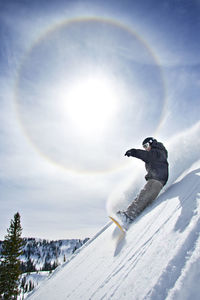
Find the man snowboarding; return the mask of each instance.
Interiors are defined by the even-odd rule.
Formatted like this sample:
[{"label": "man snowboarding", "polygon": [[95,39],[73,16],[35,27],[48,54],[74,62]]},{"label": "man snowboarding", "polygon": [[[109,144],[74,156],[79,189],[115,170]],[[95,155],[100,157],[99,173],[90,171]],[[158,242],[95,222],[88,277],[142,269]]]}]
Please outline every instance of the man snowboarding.
[{"label": "man snowboarding", "polygon": [[143,160],[145,163],[145,167],[147,171],[145,178],[147,182],[144,187],[136,198],[128,207],[125,211],[121,211],[117,212],[117,216],[121,223],[125,229],[148,205],[154,201],[167,181],[168,179],[168,160],[167,162],[168,153],[163,144],[159,142],[152,137],[148,137],[142,143],[144,150],[136,149],[131,149],[126,152],[125,156],[129,157],[131,156]]}]

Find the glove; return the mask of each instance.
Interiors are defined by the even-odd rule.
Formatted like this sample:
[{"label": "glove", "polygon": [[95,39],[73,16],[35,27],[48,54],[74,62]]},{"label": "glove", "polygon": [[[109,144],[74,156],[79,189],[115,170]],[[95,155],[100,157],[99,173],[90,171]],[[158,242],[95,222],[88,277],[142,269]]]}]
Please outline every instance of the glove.
[{"label": "glove", "polygon": [[128,150],[125,154],[125,156],[129,156],[127,157],[133,156],[134,157],[137,151],[137,150],[133,148],[133,149]]},{"label": "glove", "polygon": [[125,153],[125,156],[130,157],[131,156],[131,152],[133,151],[129,150]]}]

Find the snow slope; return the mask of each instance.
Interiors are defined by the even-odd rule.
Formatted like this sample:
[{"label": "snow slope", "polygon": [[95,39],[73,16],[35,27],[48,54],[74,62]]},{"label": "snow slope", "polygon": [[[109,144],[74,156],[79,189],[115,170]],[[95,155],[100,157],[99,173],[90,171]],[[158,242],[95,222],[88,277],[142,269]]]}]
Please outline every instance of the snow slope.
[{"label": "snow slope", "polygon": [[187,171],[182,172],[181,176],[162,193],[158,199],[142,213],[132,225],[123,239],[115,225],[109,223],[92,239],[82,247],[72,259],[56,269],[52,276],[43,282],[29,297],[30,299],[45,300],[60,300],[69,299],[73,300],[106,299],[113,299],[140,300],[147,299],[158,300],[173,299],[180,300],[199,299],[200,287],[200,238],[199,234],[200,228],[200,161],[196,161]]}]

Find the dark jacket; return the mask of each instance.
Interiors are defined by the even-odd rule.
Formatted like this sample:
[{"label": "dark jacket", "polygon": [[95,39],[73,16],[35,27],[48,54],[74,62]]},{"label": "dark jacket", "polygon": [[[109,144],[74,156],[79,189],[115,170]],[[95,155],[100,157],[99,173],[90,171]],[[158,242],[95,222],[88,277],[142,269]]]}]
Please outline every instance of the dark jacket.
[{"label": "dark jacket", "polygon": [[145,177],[146,180],[153,179],[155,179],[159,181],[164,185],[165,185],[168,179],[168,160],[167,162],[168,153],[163,144],[155,140],[151,145],[151,150],[149,151],[137,149],[131,149],[130,152],[130,156],[132,156],[142,160],[145,162],[145,167],[148,173]]}]

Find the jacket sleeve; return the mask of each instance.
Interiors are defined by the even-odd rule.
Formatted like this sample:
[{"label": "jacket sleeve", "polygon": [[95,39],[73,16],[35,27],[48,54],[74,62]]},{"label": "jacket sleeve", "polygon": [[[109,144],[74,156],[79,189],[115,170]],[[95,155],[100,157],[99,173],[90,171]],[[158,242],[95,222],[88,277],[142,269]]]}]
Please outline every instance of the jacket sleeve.
[{"label": "jacket sleeve", "polygon": [[159,154],[156,150],[153,149],[149,151],[138,149],[132,149],[130,150],[131,156],[132,156],[142,160],[146,163],[147,163],[157,158],[158,158]]}]

